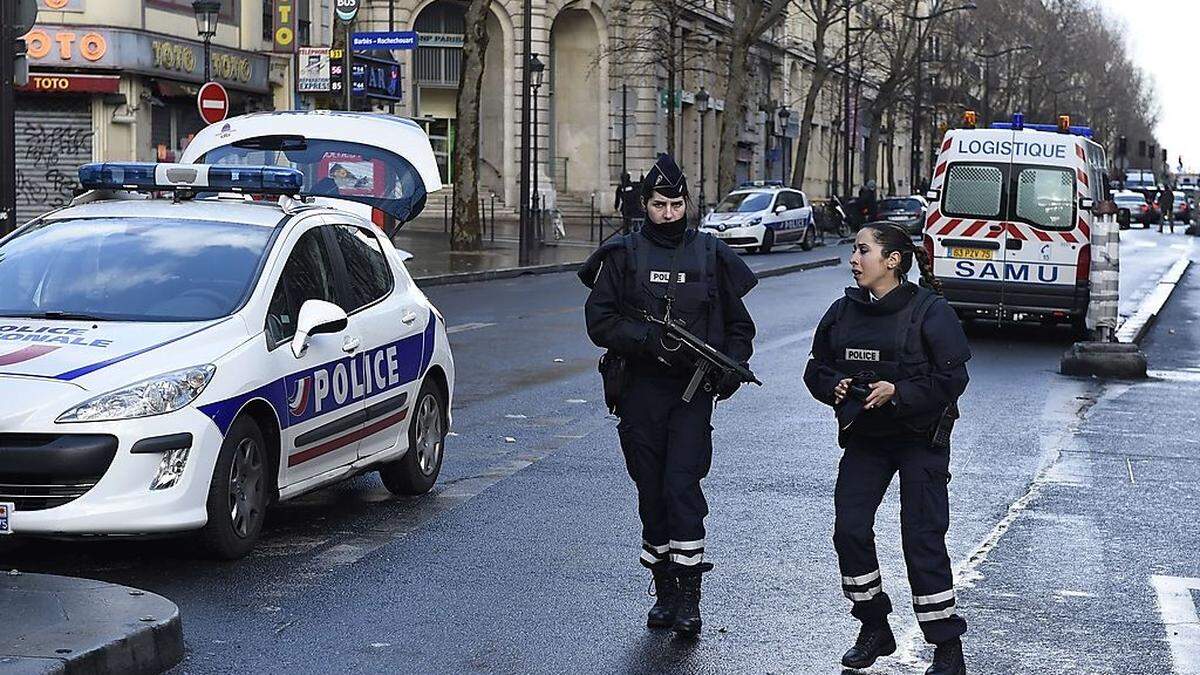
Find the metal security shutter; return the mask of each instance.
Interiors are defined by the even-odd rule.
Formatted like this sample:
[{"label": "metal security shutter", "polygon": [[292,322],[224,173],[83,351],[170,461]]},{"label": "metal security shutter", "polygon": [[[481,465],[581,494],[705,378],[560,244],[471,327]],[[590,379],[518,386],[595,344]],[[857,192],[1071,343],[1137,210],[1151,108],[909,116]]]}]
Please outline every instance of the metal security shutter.
[{"label": "metal security shutter", "polygon": [[16,192],[18,225],[50,210],[67,204],[78,186],[78,168],[93,159],[93,134],[90,98],[85,96],[61,97],[40,95],[18,97],[16,109]]}]

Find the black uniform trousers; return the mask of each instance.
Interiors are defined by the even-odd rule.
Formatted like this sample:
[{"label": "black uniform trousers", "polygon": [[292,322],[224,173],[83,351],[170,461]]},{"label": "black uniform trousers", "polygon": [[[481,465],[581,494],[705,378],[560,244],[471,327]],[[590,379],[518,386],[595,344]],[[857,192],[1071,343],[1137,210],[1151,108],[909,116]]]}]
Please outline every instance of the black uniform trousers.
[{"label": "black uniform trousers", "polygon": [[874,522],[877,510],[895,473],[900,472],[901,529],[903,550],[913,597],[914,611],[926,640],[935,644],[958,637],[966,631],[966,621],[956,614],[952,572],[945,542],[949,521],[947,485],[949,481],[949,449],[932,448],[926,437],[869,437],[851,435],[840,463],[835,492],[835,525],[833,538],[841,572],[843,592],[853,602],[852,615],[865,623],[882,622],[892,610],[891,602],[883,588],[875,547]]},{"label": "black uniform trousers", "polygon": [[617,411],[621,419],[618,432],[628,471],[637,488],[639,513],[643,528],[641,560],[643,565],[658,570],[670,570],[681,575],[698,574],[710,570],[712,565],[704,562],[705,532],[703,521],[708,513],[708,506],[700,485],[710,468],[712,455],[711,420],[714,398],[700,390],[687,404],[680,399],[688,381],[675,378],[634,376],[621,396]]}]

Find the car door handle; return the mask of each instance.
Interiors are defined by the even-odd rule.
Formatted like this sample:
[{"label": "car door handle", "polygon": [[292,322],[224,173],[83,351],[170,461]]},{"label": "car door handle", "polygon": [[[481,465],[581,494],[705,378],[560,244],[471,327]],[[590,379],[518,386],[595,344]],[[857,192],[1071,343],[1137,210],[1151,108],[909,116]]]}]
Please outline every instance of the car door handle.
[{"label": "car door handle", "polygon": [[401,321],[406,324],[411,324],[416,320],[418,315],[414,312],[408,311],[401,317]]},{"label": "car door handle", "polygon": [[359,337],[349,336],[345,336],[343,342],[342,350],[350,354],[359,348],[361,341]]}]

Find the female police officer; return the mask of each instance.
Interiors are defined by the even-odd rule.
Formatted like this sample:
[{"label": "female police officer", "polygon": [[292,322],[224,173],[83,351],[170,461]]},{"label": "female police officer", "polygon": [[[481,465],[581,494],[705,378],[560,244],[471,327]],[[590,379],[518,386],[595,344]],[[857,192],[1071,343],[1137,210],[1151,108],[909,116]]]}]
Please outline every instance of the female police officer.
[{"label": "female police officer", "polygon": [[[956,613],[952,574],[944,540],[948,528],[949,428],[957,414],[956,402],[968,383],[969,346],[955,313],[943,299],[925,251],[915,246],[905,231],[894,225],[871,223],[859,230],[850,263],[856,284],[831,306],[817,327],[804,379],[813,397],[837,409],[840,445],[844,448],[835,489],[834,545],[838,556],[844,594],[853,602],[852,614],[863,623],[857,641],[842,657],[844,667],[867,668],[880,656],[893,653],[897,647],[887,620],[892,604],[883,589],[875,548],[873,527],[875,513],[896,471],[900,473],[901,525],[902,542],[916,616],[926,640],[938,646],[927,675],[957,675],[965,673],[960,639],[967,623]],[[906,281],[914,258],[918,261],[926,289]]]},{"label": "female police officer", "polygon": [[715,398],[728,398],[739,384],[726,378],[694,393],[689,402],[682,399],[694,369],[680,345],[663,336],[659,326],[644,319],[647,313],[684,322],[688,331],[743,365],[750,358],[755,326],[741,299],[758,281],[743,261],[724,244],[687,226],[685,177],[671,157],[662,154],[641,185],[648,222],[640,231],[617,238],[596,251],[578,275],[592,289],[584,307],[588,333],[595,344],[609,350],[601,364],[606,372],[606,397],[622,420],[617,428],[628,471],[636,486],[643,530],[640,561],[652,571],[657,600],[647,619],[651,627],[670,627],[681,635],[696,636],[702,627],[699,609],[701,574],[713,567],[704,561],[706,501],[699,484],[709,470],[712,455],[711,418]]}]

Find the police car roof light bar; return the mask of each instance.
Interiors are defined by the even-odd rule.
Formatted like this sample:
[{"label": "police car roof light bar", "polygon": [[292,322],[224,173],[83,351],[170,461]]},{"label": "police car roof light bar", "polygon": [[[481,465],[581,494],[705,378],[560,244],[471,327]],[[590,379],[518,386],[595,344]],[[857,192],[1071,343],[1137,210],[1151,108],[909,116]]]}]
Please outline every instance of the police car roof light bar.
[{"label": "police car roof light bar", "polygon": [[738,185],[735,189],[771,187],[783,187],[783,181],[779,180],[756,180],[746,181]]},{"label": "police car roof light bar", "polygon": [[303,174],[296,169],[271,166],[243,166],[134,162],[87,163],[79,169],[79,180],[84,189],[145,191],[230,192],[254,194],[296,195],[303,188]]}]

